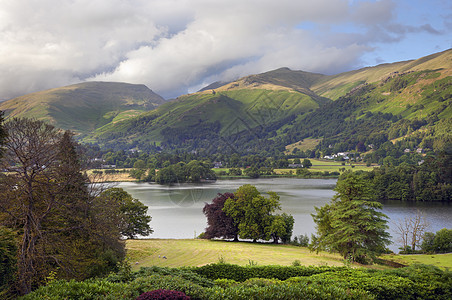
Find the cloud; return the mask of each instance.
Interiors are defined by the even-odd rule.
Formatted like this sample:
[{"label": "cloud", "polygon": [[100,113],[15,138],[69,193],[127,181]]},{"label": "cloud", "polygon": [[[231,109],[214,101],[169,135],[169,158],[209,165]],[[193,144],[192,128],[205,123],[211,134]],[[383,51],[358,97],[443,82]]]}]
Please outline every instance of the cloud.
[{"label": "cloud", "polygon": [[[408,34],[422,31],[437,35],[442,32],[427,22],[419,26],[400,25],[396,19],[396,6],[394,1],[307,0],[303,1],[275,0],[151,0],[13,0],[0,3],[0,72],[8,75],[0,77],[0,99],[5,99],[31,92],[87,80],[119,81],[144,84],[167,98],[174,97],[216,80],[228,80],[285,66],[296,69],[330,74],[361,66],[363,54],[374,51],[376,43],[392,43],[402,40]],[[309,23],[309,29],[301,25]]]}]

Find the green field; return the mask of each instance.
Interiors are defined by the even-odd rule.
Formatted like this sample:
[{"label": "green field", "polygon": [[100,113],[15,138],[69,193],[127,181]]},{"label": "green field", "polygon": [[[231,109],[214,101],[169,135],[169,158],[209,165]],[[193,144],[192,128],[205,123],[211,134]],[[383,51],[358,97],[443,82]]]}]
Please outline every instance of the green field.
[{"label": "green field", "polygon": [[452,269],[452,253],[445,254],[421,254],[399,255],[389,255],[382,257],[385,259],[394,261],[399,263],[408,265],[413,264],[424,264],[433,265],[440,268],[445,269]]},{"label": "green field", "polygon": [[[313,265],[344,266],[344,261],[339,255],[322,252],[318,254],[311,252],[306,248],[289,245],[282,245],[239,242],[235,242],[195,239],[140,239],[136,240],[127,240],[126,245],[128,259],[136,271],[141,267],[157,266],[166,267],[200,266],[221,261],[232,264],[243,265],[255,264],[260,265],[278,265],[289,266],[296,260],[300,261],[300,264],[306,266]],[[383,259],[397,262],[405,265],[416,264],[425,264],[437,266],[443,269],[452,268],[452,253],[447,254],[383,255]],[[383,270],[389,267],[378,265],[366,266]],[[363,265],[354,265],[359,268]]]},{"label": "green field", "polygon": [[[128,240],[126,244],[128,258],[136,270],[141,267],[154,266],[178,267],[185,266],[201,266],[207,264],[219,262],[220,259],[228,263],[240,265],[249,265],[250,261],[259,265],[291,265],[295,260],[299,260],[302,265],[318,265],[343,266],[343,261],[341,257],[335,254],[310,252],[307,248],[289,245],[257,244],[242,242],[212,241],[210,240],[190,239],[177,240],[173,239],[141,239],[139,240]],[[163,259],[164,255],[168,259]]]}]

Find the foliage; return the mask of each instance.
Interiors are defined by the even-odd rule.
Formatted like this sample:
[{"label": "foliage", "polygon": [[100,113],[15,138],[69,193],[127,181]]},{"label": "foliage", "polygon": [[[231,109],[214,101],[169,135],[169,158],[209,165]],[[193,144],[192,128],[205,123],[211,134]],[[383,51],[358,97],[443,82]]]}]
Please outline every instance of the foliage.
[{"label": "foliage", "polygon": [[303,247],[308,247],[309,243],[309,238],[307,234],[303,234],[305,235],[294,236],[293,241],[292,240],[291,244]]},{"label": "foliage", "polygon": [[377,210],[382,208],[382,204],[369,200],[371,196],[368,182],[354,173],[350,173],[344,179],[339,180],[335,189],[336,193],[331,202],[320,208],[315,207],[316,213],[312,215],[317,228],[317,236],[313,235],[310,248],[317,251],[322,250],[340,253],[346,259],[363,263],[367,263],[385,251],[385,245],[390,244],[389,235],[385,230],[388,228],[385,215]]},{"label": "foliage", "polygon": [[154,290],[152,291],[146,292],[137,297],[136,300],[166,300],[164,299],[173,300],[179,300],[192,299],[183,293],[178,291],[159,289],[158,290]]},{"label": "foliage", "polygon": [[375,192],[375,199],[380,201],[389,200],[416,201],[442,201],[449,202],[452,198],[452,147],[450,145],[443,151],[434,156],[426,156],[422,164],[418,165],[403,163],[397,166],[393,166],[387,165],[376,168],[368,174],[368,178]]},{"label": "foliage", "polygon": [[17,243],[16,236],[15,232],[8,228],[0,226],[0,297],[5,297],[5,296],[9,289],[11,284],[14,280],[15,275],[17,268]]},{"label": "foliage", "polygon": [[239,237],[245,239],[251,239],[256,242],[259,239],[268,240],[272,237],[276,244],[280,238],[287,243],[292,235],[293,223],[293,217],[286,214],[274,216],[272,214],[275,210],[280,208],[279,196],[273,192],[269,192],[270,197],[266,198],[260,194],[254,186],[248,184],[239,187],[234,194],[234,198],[230,198],[225,201],[223,211],[233,219],[238,228]]},{"label": "foliage", "polygon": [[452,252],[452,229],[443,228],[435,233],[427,232],[425,233],[423,242],[421,246],[422,250],[428,253],[448,253]]},{"label": "foliage", "polygon": [[5,155],[1,166],[8,172],[0,176],[0,187],[3,193],[0,202],[1,211],[0,224],[16,230],[20,234],[15,287],[19,293],[24,294],[44,283],[49,274],[55,274],[57,278],[72,278],[83,279],[90,276],[104,274],[115,268],[116,262],[125,256],[124,244],[118,240],[120,236],[108,207],[102,207],[95,194],[89,188],[86,177],[82,173],[82,163],[76,145],[69,132],[61,132],[53,127],[42,122],[25,119],[12,119],[4,126],[8,133]]},{"label": "foliage", "polygon": [[216,176],[214,171],[210,167],[208,164],[195,160],[193,160],[186,164],[180,163],[174,164],[163,168],[158,171],[155,177],[155,182],[162,184],[180,183],[187,182],[200,182],[203,180],[216,180]]},{"label": "foliage", "polygon": [[134,198],[121,188],[110,188],[102,193],[99,197],[105,197],[111,206],[116,208],[119,219],[118,225],[121,233],[124,236],[131,239],[136,238],[137,235],[146,236],[153,232],[149,225],[151,218],[147,213],[148,208],[137,199]]},{"label": "foliage", "polygon": [[231,193],[219,194],[213,199],[211,204],[206,203],[203,209],[203,213],[207,216],[207,226],[204,237],[208,239],[217,238],[233,238],[236,242],[238,239],[238,228],[232,217],[228,216],[223,210],[225,201],[230,198],[233,199],[235,194]]},{"label": "foliage", "polygon": [[178,269],[162,269],[155,272],[141,271],[130,281],[122,283],[112,283],[103,279],[87,280],[82,282],[70,281],[54,281],[26,296],[22,299],[136,299],[139,295],[152,290],[164,290],[180,291],[191,298],[200,299],[449,299],[452,295],[452,275],[450,271],[443,271],[432,266],[416,265],[404,268],[387,270],[358,269],[342,267],[301,267],[261,266],[245,267],[223,264],[217,264],[198,267],[193,267],[189,269],[206,277],[217,278],[212,285],[202,286],[191,280],[177,275],[189,272],[186,268]]},{"label": "foliage", "polygon": [[311,161],[309,159],[305,158],[302,163],[304,169],[305,168],[310,168],[312,165]]},{"label": "foliage", "polygon": [[318,267],[312,266],[306,267],[302,266],[298,267],[271,265],[263,266],[242,266],[230,264],[211,264],[203,266],[187,268],[202,276],[212,280],[219,279],[230,279],[238,282],[242,282],[248,279],[255,278],[269,278],[267,279],[275,278],[281,280],[287,280],[288,278],[302,276],[310,276],[314,274],[333,271],[343,268],[341,267],[334,267],[322,266]]}]

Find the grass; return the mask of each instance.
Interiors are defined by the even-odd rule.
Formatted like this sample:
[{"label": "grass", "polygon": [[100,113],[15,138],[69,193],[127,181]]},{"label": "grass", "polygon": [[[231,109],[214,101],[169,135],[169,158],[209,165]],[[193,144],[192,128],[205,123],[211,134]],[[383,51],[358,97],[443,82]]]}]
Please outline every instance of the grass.
[{"label": "grass", "polygon": [[402,254],[396,255],[387,255],[382,258],[394,261],[399,263],[408,265],[413,264],[423,264],[432,265],[444,269],[452,269],[452,253],[445,254],[418,254],[400,255]]},{"label": "grass", "polygon": [[191,266],[201,266],[207,264],[219,262],[221,260],[227,263],[242,265],[249,265],[251,261],[260,265],[291,265],[293,261],[299,260],[302,265],[320,265],[343,266],[343,261],[341,257],[335,254],[310,252],[307,248],[288,245],[260,244],[256,244],[245,242],[233,242],[209,240],[189,239],[178,240],[170,239],[141,239],[139,240],[127,240],[126,245],[127,251],[127,255],[132,264],[134,269],[150,266],[174,267]]},{"label": "grass", "polygon": [[[308,170],[311,172],[322,172],[326,171],[331,172],[341,172],[340,169],[350,170],[355,171],[361,170],[366,171],[370,171],[376,166],[375,164],[368,167],[363,163],[353,163],[352,165],[345,163],[345,165],[342,165],[342,162],[330,160],[324,160],[310,159],[312,166]],[[286,174],[291,172],[289,171],[293,171],[293,174],[296,174],[296,169],[275,169],[276,174]]]},{"label": "grass", "polygon": [[[135,181],[137,180],[131,177],[130,177],[128,172],[115,173],[111,174],[105,174],[106,169],[89,169],[91,170],[87,170],[87,174],[90,180],[90,182],[116,182],[131,181]],[[104,173],[102,174],[95,174],[94,171],[101,171]],[[125,169],[128,171],[131,169]]]},{"label": "grass", "polygon": [[[322,252],[318,254],[311,252],[306,248],[289,245],[280,245],[243,242],[232,242],[217,240],[183,239],[140,239],[126,241],[127,257],[132,264],[132,269],[137,270],[141,267],[157,266],[166,267],[200,266],[212,263],[224,262],[243,266],[252,264],[263,265],[278,265],[289,266],[297,259],[303,266],[315,265],[344,266],[344,261],[339,255]],[[452,253],[444,254],[385,255],[381,258],[407,265],[416,264],[424,264],[431,265],[446,269],[452,269]],[[354,267],[363,267],[375,269],[386,269],[390,267],[379,265],[370,265],[366,266],[355,264]]]},{"label": "grass", "polygon": [[295,148],[299,148],[297,149],[303,151],[310,150],[315,149],[315,148],[321,141],[321,139],[317,139],[307,138],[303,140],[286,146],[285,149],[286,149],[285,153],[287,154],[291,154]]}]

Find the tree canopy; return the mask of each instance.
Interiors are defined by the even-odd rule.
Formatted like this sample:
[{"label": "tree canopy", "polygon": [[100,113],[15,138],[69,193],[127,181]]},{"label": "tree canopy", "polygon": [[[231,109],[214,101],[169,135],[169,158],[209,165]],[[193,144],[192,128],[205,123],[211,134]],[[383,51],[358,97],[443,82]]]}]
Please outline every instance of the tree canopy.
[{"label": "tree canopy", "polygon": [[142,225],[142,220],[147,221],[143,214],[144,208],[126,195],[122,195],[123,202],[119,205],[110,205],[113,201],[108,193],[99,197],[105,186],[88,184],[88,179],[82,171],[81,156],[70,132],[63,132],[41,121],[25,119],[12,119],[4,125],[6,133],[4,157],[1,161],[1,169],[7,171],[0,174],[0,189],[2,193],[0,200],[0,226],[4,226],[17,233],[18,252],[14,288],[17,294],[26,294],[36,287],[45,283],[47,277],[52,273],[56,278],[79,279],[102,275],[114,270],[125,255],[124,243],[121,239],[122,235],[131,235],[149,232],[146,228],[136,227],[131,229],[128,225]]},{"label": "tree canopy", "polygon": [[315,207],[316,213],[312,215],[316,225],[317,235],[313,235],[310,248],[317,251],[322,250],[340,253],[346,259],[365,263],[370,261],[385,251],[385,246],[390,243],[390,236],[386,231],[388,227],[385,215],[378,210],[382,208],[382,204],[371,200],[371,190],[367,181],[363,178],[354,173],[350,173],[346,178],[339,180],[335,189],[336,193],[331,202],[320,208]]},{"label": "tree canopy", "polygon": [[119,220],[118,225],[121,235],[131,239],[136,238],[137,235],[146,236],[154,232],[150,227],[149,224],[151,217],[147,215],[147,207],[137,199],[134,198],[121,188],[110,188],[101,194],[100,197],[106,198],[109,202],[111,206],[115,207]]},{"label": "tree canopy", "polygon": [[212,201],[210,204],[206,203],[203,209],[203,212],[206,216],[208,225],[205,231],[204,237],[208,239],[217,238],[224,238],[228,239],[232,238],[234,241],[238,241],[238,229],[237,225],[232,217],[229,216],[223,211],[225,200],[232,199],[235,197],[233,193],[227,193],[221,194],[219,193]]},{"label": "tree canopy", "polygon": [[292,234],[293,224],[293,217],[285,214],[281,215],[272,215],[276,210],[280,208],[279,196],[273,192],[268,192],[270,197],[267,198],[260,194],[256,187],[248,184],[238,188],[233,197],[228,198],[224,204],[223,210],[227,216],[231,217],[238,229],[238,234],[241,239],[252,239],[252,241],[273,239],[276,244],[280,238],[284,242],[289,241]]}]

